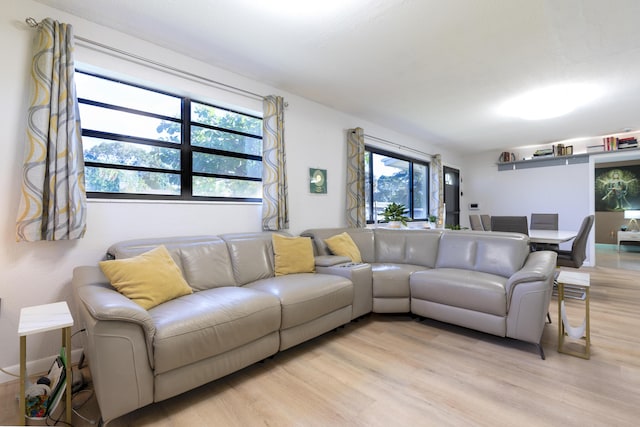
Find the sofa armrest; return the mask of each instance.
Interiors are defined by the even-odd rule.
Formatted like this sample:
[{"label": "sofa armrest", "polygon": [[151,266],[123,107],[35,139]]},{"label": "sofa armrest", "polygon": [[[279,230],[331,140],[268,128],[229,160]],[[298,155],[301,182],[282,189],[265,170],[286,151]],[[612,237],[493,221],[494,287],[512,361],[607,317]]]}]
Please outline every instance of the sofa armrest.
[{"label": "sofa armrest", "polygon": [[150,366],[153,367],[153,341],[156,329],[150,314],[140,306],[114,289],[98,267],[82,266],[74,269],[73,276],[73,285],[78,299],[84,306],[89,314],[97,321],[117,321],[133,323],[139,325],[144,333]]},{"label": "sofa armrest", "polygon": [[154,359],[152,342],[157,331],[148,312],[115,290],[97,266],[83,266],[74,269],[72,283],[79,316],[79,324],[86,329],[84,353],[88,355],[94,390],[103,421],[107,424],[110,420],[154,402],[154,377],[153,373]]},{"label": "sofa armrest", "polygon": [[371,312],[373,304],[372,283],[372,272],[371,265],[366,263],[353,263],[349,258],[334,256],[331,258],[342,258],[344,262],[324,267],[316,265],[316,271],[320,274],[329,274],[341,276],[352,281],[354,288],[354,294],[352,306],[352,320],[362,316]]},{"label": "sofa armrest", "polygon": [[351,262],[351,259],[349,257],[333,255],[322,255],[318,256],[315,256],[315,263],[316,267],[328,267],[332,266]]},{"label": "sofa armrest", "polygon": [[506,284],[507,300],[507,337],[529,342],[539,344],[543,331],[551,297],[557,256],[555,252],[547,251],[530,253],[522,269],[512,275]]},{"label": "sofa armrest", "polygon": [[511,295],[515,286],[521,283],[532,282],[547,282],[550,278],[553,279],[556,264],[557,254],[551,251],[540,251],[530,253],[523,267],[512,275],[509,279],[506,285],[507,295]]}]

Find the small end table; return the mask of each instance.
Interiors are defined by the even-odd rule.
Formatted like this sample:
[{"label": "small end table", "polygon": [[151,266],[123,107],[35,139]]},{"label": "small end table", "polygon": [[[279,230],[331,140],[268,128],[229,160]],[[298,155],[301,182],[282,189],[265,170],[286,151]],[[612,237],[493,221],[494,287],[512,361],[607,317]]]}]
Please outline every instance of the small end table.
[{"label": "small end table", "polygon": [[20,337],[20,380],[19,425],[25,425],[26,411],[25,393],[26,369],[26,336],[38,333],[62,329],[62,345],[65,349],[66,353],[66,388],[65,392],[66,396],[66,420],[71,426],[72,416],[71,391],[72,376],[71,367],[71,328],[74,322],[69,310],[67,303],[63,301],[55,303],[23,308],[21,308],[18,329],[18,334]]},{"label": "small end table", "polygon": [[629,241],[640,242],[640,231],[625,231],[619,230],[617,233],[617,248],[619,253],[620,251],[620,246],[621,242],[625,241]]},{"label": "small end table", "polygon": [[[558,290],[558,352],[580,357],[586,359],[590,359],[590,322],[589,311],[590,296],[589,292],[590,288],[590,275],[586,273],[575,272],[562,270],[558,276],[557,280]],[[565,285],[584,290],[585,312],[585,317],[582,325],[578,327],[570,327],[565,309]],[[581,352],[565,349],[565,336],[576,339],[584,339],[585,343],[584,352]]]}]

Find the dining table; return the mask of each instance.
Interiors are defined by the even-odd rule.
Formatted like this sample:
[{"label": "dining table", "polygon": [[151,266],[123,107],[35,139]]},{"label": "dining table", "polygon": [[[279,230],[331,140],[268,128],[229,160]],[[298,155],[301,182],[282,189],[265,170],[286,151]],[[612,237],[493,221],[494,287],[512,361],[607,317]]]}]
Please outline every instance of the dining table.
[{"label": "dining table", "polygon": [[531,243],[559,244],[569,241],[573,239],[577,236],[577,231],[561,230],[549,230],[529,229],[529,239]]}]

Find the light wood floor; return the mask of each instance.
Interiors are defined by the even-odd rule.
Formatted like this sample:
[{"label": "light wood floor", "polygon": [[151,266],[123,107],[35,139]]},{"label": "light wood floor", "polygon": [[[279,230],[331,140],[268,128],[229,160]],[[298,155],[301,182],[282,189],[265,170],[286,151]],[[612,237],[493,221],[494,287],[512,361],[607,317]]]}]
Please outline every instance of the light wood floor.
[{"label": "light wood floor", "polygon": [[[553,297],[550,311],[554,322],[544,328],[543,343],[547,358],[542,361],[533,345],[496,337],[428,320],[416,321],[407,316],[374,315],[282,353],[272,359],[187,393],[124,416],[109,423],[109,427],[134,426],[515,426],[634,426],[640,422],[640,272],[595,267],[580,269],[591,273],[591,320],[592,358],[585,360],[557,353],[557,303]],[[0,423],[15,424],[17,383],[0,385]],[[582,320],[582,301],[568,300],[569,319]],[[79,410],[90,417],[98,417],[94,401]],[[86,426],[90,424],[76,417],[73,425]]]}]

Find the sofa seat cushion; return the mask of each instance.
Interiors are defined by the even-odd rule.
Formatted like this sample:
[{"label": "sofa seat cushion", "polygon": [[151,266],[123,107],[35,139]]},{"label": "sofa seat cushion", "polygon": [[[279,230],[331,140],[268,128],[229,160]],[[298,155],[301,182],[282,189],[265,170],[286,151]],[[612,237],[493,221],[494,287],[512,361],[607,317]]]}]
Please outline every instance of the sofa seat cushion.
[{"label": "sofa seat cushion", "polygon": [[425,270],[426,267],[417,265],[389,263],[372,263],[373,287],[373,297],[378,298],[382,297],[395,298],[410,297],[409,278],[413,272]]},{"label": "sofa seat cushion", "polygon": [[282,307],[282,320],[281,329],[285,329],[305,323],[342,308],[352,305],[353,299],[353,285],[351,281],[341,276],[324,274],[308,273],[300,273],[264,279],[245,285],[245,287],[265,292],[278,297]]},{"label": "sofa seat cushion", "polygon": [[417,272],[412,275],[410,279],[411,295],[412,299],[418,299],[499,316],[506,316],[507,312],[506,293],[506,278],[492,274],[461,269],[443,268],[435,269]]},{"label": "sofa seat cushion", "polygon": [[251,289],[239,287],[220,287],[194,293],[168,302],[149,310],[157,331],[153,343],[154,349],[155,373],[158,374],[227,352],[279,330],[281,320],[279,299],[270,294]]}]

